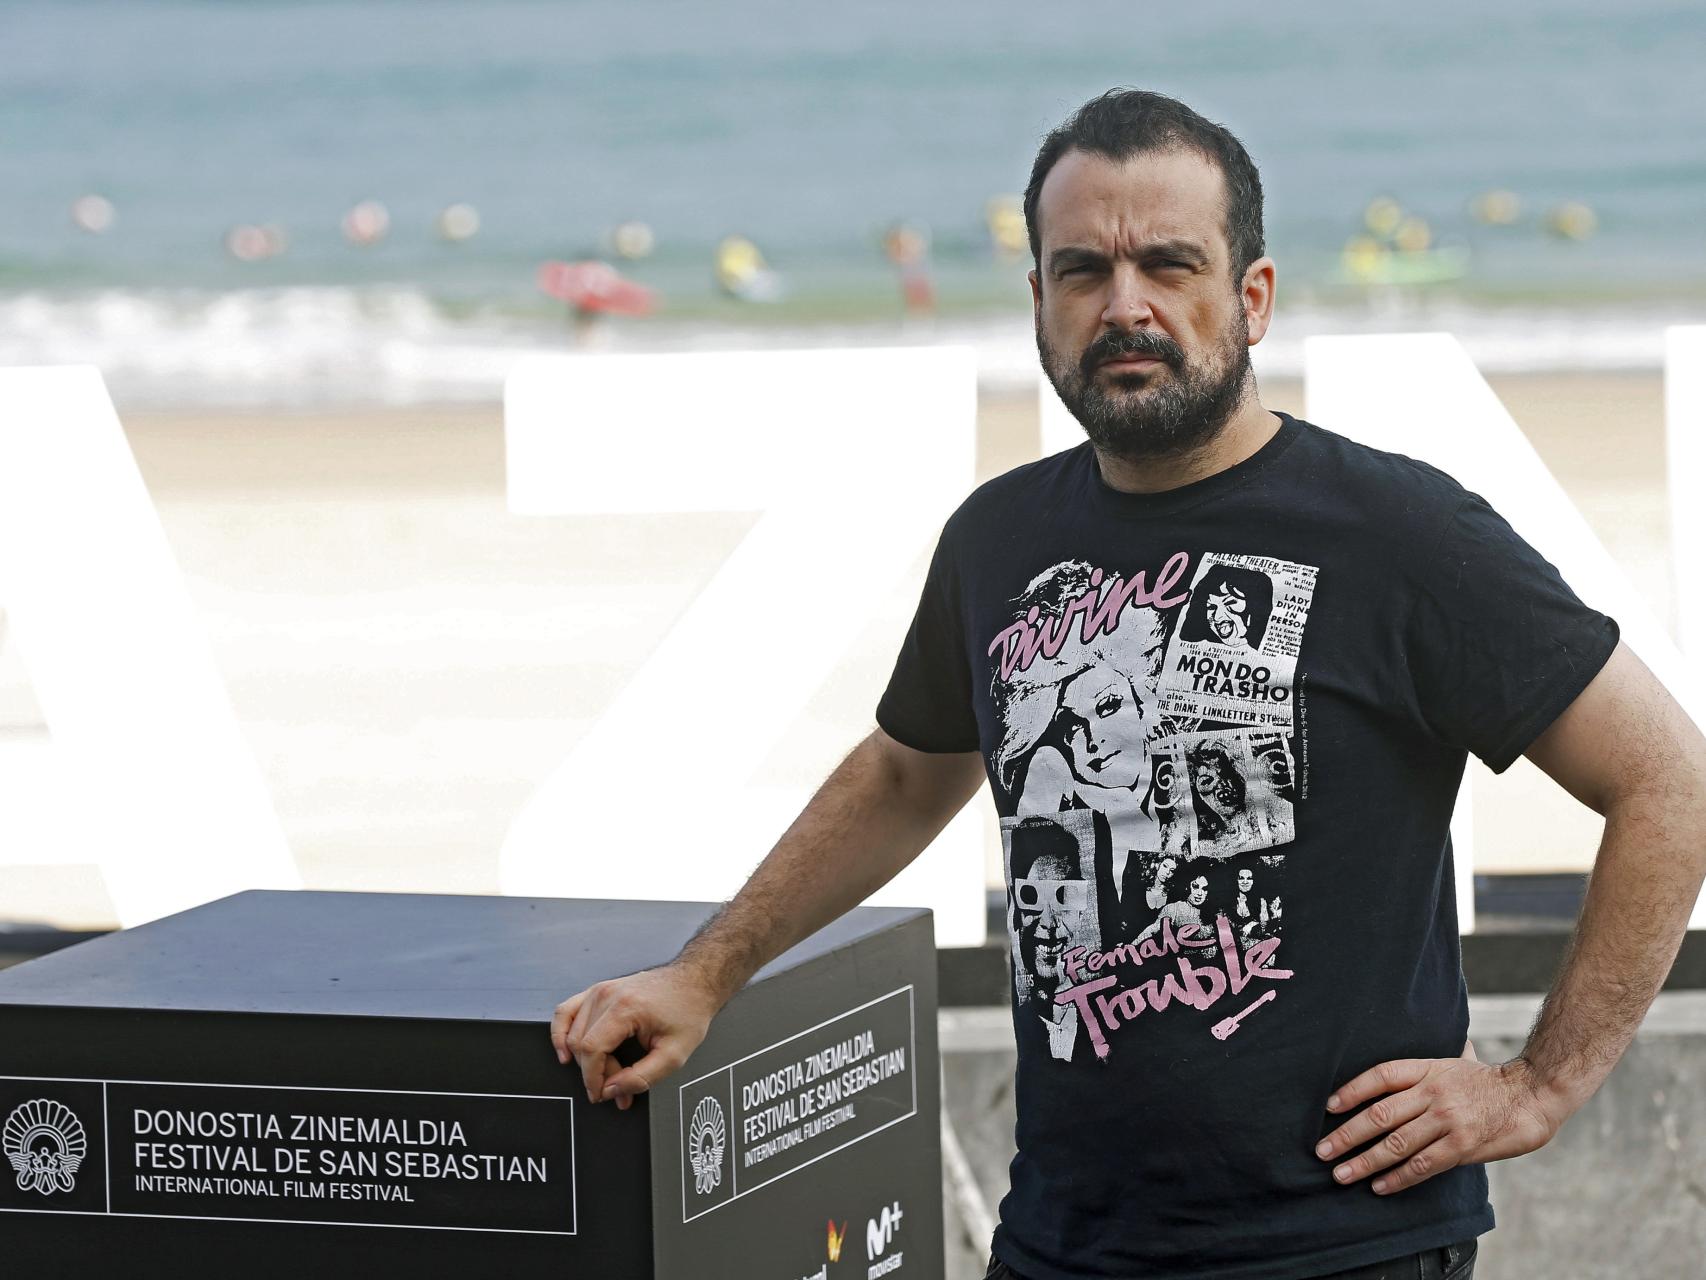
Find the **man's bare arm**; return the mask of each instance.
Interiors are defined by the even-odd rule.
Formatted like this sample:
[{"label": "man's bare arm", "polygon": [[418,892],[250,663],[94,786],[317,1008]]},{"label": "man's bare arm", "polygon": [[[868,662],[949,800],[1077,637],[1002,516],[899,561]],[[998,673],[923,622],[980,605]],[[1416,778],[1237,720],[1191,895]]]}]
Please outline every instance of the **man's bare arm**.
[{"label": "man's bare arm", "polygon": [[1404,1059],[1379,1064],[1342,1086],[1326,1105],[1331,1112],[1349,1112],[1370,1099],[1378,1100],[1323,1139],[1317,1154],[1335,1160],[1377,1138],[1376,1144],[1335,1168],[1335,1178],[1347,1184],[1383,1170],[1372,1189],[1388,1195],[1461,1163],[1481,1163],[1521,1155],[1545,1145],[1601,1084],[1627,1047],[1673,963],[1706,872],[1706,740],[1636,655],[1620,644],[1599,674],[1526,754],[1580,801],[1606,816],[1606,827],[1569,951],[1522,1053],[1505,1064],[1482,1064],[1468,1045],[1457,1059]]},{"label": "man's bare arm", "polygon": [[1621,644],[1588,690],[1531,746],[1528,756],[1579,800],[1606,818],[1605,830],[1566,958],[1519,1056],[1558,1123],[1585,1104],[1624,1053],[1675,961],[1706,872],[1706,738],[1640,660]]},{"label": "man's bare arm", "polygon": [[[550,1031],[560,1062],[577,1061],[591,1102],[614,1097],[625,1110],[633,1097],[679,1067],[702,1039],[713,1015],[768,961],[863,901],[921,853],[979,787],[984,773],[979,753],[926,753],[901,745],[879,728],[853,749],[820,788],[735,897],[723,906],[665,967],[596,984],[557,1006]],[[648,1051],[642,1060],[621,1070],[611,1054],[632,1036]]]}]

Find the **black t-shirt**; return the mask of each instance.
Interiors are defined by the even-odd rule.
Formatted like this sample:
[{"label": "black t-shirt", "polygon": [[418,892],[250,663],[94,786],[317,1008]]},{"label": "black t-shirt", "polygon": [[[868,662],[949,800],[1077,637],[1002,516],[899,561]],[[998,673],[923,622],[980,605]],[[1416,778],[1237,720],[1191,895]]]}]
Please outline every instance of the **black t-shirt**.
[{"label": "black t-shirt", "polygon": [[1283,413],[1279,431],[1246,461],[1184,487],[1140,496],[1108,487],[1087,442],[981,484],[948,520],[876,720],[897,741],[927,752],[981,751],[1001,822],[1017,1046],[1017,1147],[994,1247],[1001,1260],[1033,1280],[1160,1276],[1205,1280],[1321,1274],[1464,1239],[1494,1227],[1483,1165],[1459,1166],[1387,1197],[1336,1182],[1312,1147],[1347,1118],[1324,1110],[1332,1089],[1385,1059],[1459,1056],[1468,1030],[1448,825],[1468,751],[1502,772],[1599,672],[1619,639],[1615,621],[1583,604],[1551,566],[1479,497],[1427,463],[1366,447]]}]

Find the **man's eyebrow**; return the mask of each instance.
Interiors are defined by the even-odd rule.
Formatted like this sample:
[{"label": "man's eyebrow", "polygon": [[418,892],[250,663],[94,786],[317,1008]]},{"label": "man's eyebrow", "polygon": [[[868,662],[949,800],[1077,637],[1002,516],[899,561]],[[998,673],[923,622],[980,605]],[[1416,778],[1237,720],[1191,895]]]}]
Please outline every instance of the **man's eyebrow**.
[{"label": "man's eyebrow", "polygon": [[1090,247],[1069,245],[1053,249],[1049,256],[1049,266],[1051,271],[1058,271],[1062,266],[1079,264],[1092,265],[1106,265],[1107,257],[1101,251]]},{"label": "man's eyebrow", "polygon": [[1180,258],[1194,265],[1205,265],[1208,260],[1206,253],[1199,245],[1192,241],[1180,239],[1173,239],[1153,243],[1145,246],[1143,250],[1144,256],[1159,254]]},{"label": "man's eyebrow", "polygon": [[[1140,256],[1146,258],[1159,255],[1177,258],[1195,266],[1207,265],[1208,258],[1200,245],[1188,240],[1177,238],[1147,243],[1140,249]],[[1048,260],[1050,272],[1058,272],[1063,266],[1078,265],[1106,266],[1109,257],[1100,250],[1089,246],[1067,245],[1051,250]]]}]

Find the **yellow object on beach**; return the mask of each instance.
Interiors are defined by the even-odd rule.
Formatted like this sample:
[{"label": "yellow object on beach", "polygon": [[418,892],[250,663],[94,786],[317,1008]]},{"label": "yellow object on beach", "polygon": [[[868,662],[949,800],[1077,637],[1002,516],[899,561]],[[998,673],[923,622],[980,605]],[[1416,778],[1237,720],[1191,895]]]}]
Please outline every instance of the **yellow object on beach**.
[{"label": "yellow object on beach", "polygon": [[1358,236],[1351,239],[1342,251],[1339,278],[1346,282],[1365,285],[1405,285],[1414,286],[1440,283],[1461,278],[1468,270],[1469,250],[1458,246],[1425,249],[1407,252],[1394,250],[1372,237]]},{"label": "yellow object on beach", "polygon": [[1393,231],[1393,243],[1398,250],[1407,253],[1417,253],[1429,248],[1432,238],[1431,229],[1425,219],[1412,215],[1403,219]]},{"label": "yellow object on beach", "polygon": [[717,248],[714,267],[716,282],[730,296],[746,301],[775,301],[781,294],[780,284],[756,245],[744,236],[732,235],[724,238]]},{"label": "yellow object on beach", "polygon": [[1471,216],[1485,225],[1510,225],[1515,223],[1521,212],[1521,202],[1515,193],[1504,189],[1495,189],[1480,194],[1471,202]]},{"label": "yellow object on beach", "polygon": [[1365,227],[1373,234],[1384,238],[1392,235],[1397,228],[1403,216],[1403,211],[1398,202],[1390,197],[1382,196],[1371,200],[1365,208],[1364,217]]},{"label": "yellow object on beach", "polygon": [[742,236],[728,236],[720,243],[717,250],[715,270],[719,281],[726,287],[735,286],[765,266],[763,256],[754,243]]},{"label": "yellow object on beach", "polygon": [[1597,229],[1597,216],[1591,207],[1581,202],[1570,201],[1555,207],[1546,215],[1545,226],[1549,232],[1561,238],[1580,241],[1589,238]]},{"label": "yellow object on beach", "polygon": [[1357,236],[1348,241],[1342,253],[1341,260],[1344,273],[1354,280],[1369,280],[1378,274],[1382,260],[1389,255],[1389,250],[1377,240],[1369,236]]},{"label": "yellow object on beach", "polygon": [[1021,197],[1005,195],[992,198],[987,202],[985,210],[986,222],[994,246],[1000,255],[1010,257],[1019,255],[1028,247],[1028,237]]}]

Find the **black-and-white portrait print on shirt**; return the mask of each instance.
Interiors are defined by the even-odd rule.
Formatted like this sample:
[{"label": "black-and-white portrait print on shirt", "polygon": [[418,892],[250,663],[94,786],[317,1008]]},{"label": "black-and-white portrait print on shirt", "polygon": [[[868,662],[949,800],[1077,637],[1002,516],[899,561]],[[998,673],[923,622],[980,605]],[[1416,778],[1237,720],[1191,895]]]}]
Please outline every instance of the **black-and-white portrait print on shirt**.
[{"label": "black-and-white portrait print on shirt", "polygon": [[[1160,848],[1160,818],[1157,812],[1150,744],[1172,730],[1159,716],[1154,690],[1178,611],[1125,608],[1116,629],[1084,640],[1082,628],[1069,628],[1053,652],[1040,652],[993,687],[1002,732],[992,764],[1005,796],[1004,812],[1047,815],[1082,806],[1103,813],[1109,825],[1115,883],[1120,883],[1129,851]],[[1070,601],[1095,592],[1102,575],[1086,561],[1065,561],[1038,575],[1012,605],[1020,617],[1058,615]]]},{"label": "black-and-white portrait print on shirt", "polygon": [[1102,947],[1099,894],[1095,866],[1096,829],[1092,811],[1074,808],[1053,814],[1006,818],[1000,822],[1008,887],[1007,913],[1018,1015],[1026,1033],[1045,1032],[1052,1057],[1070,1059],[1078,1030],[1077,1008],[1070,1002],[1057,1003],[1054,996],[1067,984],[1066,957],[1071,949],[1098,950]]},{"label": "black-and-white portrait print on shirt", "polygon": [[1181,638],[1188,641],[1211,641],[1233,649],[1260,650],[1273,604],[1273,580],[1261,571],[1230,564],[1215,564],[1206,571],[1194,589],[1181,631]]}]

